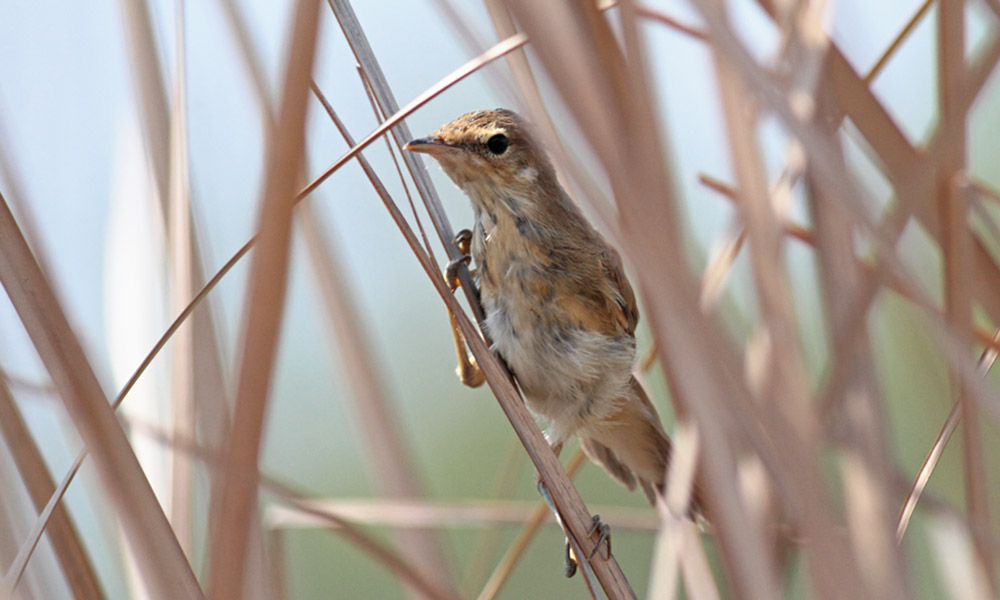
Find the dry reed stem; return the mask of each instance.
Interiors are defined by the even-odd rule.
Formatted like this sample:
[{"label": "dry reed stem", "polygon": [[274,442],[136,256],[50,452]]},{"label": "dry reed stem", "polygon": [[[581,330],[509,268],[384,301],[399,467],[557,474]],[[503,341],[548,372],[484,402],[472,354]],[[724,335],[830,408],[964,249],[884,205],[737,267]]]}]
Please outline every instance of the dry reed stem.
[{"label": "dry reed stem", "polygon": [[[951,352],[956,354],[951,354],[953,364],[953,368],[959,368],[963,369],[962,376],[967,378],[967,373],[962,364],[955,365],[954,363],[960,361],[958,351],[958,347],[950,349]],[[954,139],[961,134],[956,134],[946,127],[940,132],[944,140],[953,144],[955,143]],[[975,89],[980,85],[978,76],[970,88]],[[954,90],[960,90],[964,87],[960,85],[954,85],[950,87]],[[995,271],[995,266],[987,263],[987,271],[991,266]],[[988,52],[986,57],[993,58],[992,52]],[[986,69],[981,69],[976,71],[977,75]],[[950,338],[951,343],[955,343],[955,338]],[[989,50],[992,50],[995,45],[995,43],[990,46]],[[956,39],[958,39],[962,36],[952,36]],[[877,142],[872,142],[873,146],[877,146]],[[985,63],[981,61],[977,64],[981,65]],[[896,152],[895,156],[900,156],[902,155]],[[963,219],[962,227],[964,228],[965,224]],[[994,290],[996,286],[989,286]],[[959,100],[958,104],[964,103],[960,100]],[[967,97],[965,104],[967,108]],[[961,52],[956,52],[960,56]],[[983,290],[983,285],[979,287]],[[945,145],[942,141],[941,146]],[[940,141],[939,137],[936,141]],[[876,105],[878,103],[871,103]],[[893,154],[887,153],[891,156]],[[960,10],[958,14],[961,14]],[[959,17],[955,17],[957,20]],[[985,260],[980,262],[986,262]]]},{"label": "dry reed stem", "polygon": [[902,45],[927,13],[933,4],[935,0],[925,0],[915,13],[911,17],[872,67],[864,78],[864,82],[870,85],[885,67],[890,59]]},{"label": "dry reed stem", "polygon": [[[950,139],[937,183],[939,220],[941,225],[941,247],[944,258],[944,280],[945,306],[949,324],[966,347],[971,342],[972,306],[969,274],[970,250],[968,201],[962,185],[962,173],[967,167],[967,125],[969,104],[963,101],[963,89],[967,75],[965,56],[965,0],[948,0],[940,3],[937,24],[938,56],[938,109],[940,126],[956,133]],[[960,379],[954,378],[952,387],[965,416],[965,434],[962,439],[965,492],[968,526],[981,570],[988,575],[989,584],[995,596],[994,555],[988,537],[979,533],[990,526],[988,499],[988,481],[982,457],[979,411]]]},{"label": "dry reed stem", "polygon": [[[922,468],[921,472],[908,495],[896,528],[897,538],[901,536],[931,473],[946,443],[958,422],[958,409],[954,407],[950,416]],[[702,181],[728,199],[735,200],[739,195],[738,191],[710,177],[703,176]],[[1000,352],[1000,346],[995,336],[977,327],[975,331],[978,343],[984,344],[991,353]],[[880,282],[901,296],[915,303],[920,303],[898,280],[891,278]],[[810,245],[816,242],[811,232],[803,231],[796,236]],[[856,268],[868,273],[872,272],[872,268],[855,257]],[[841,247],[846,249],[849,245],[844,243]],[[820,217],[827,220],[833,217]],[[836,288],[841,290],[850,288]]]},{"label": "dry reed stem", "polygon": [[[851,379],[850,372],[850,367],[845,365],[845,373],[844,377],[845,383],[845,388],[849,388]],[[891,281],[895,281],[898,277],[898,273],[893,272],[892,269],[883,270],[883,276],[887,274],[884,271],[888,271],[887,275],[889,275],[888,279],[891,283]],[[878,279],[873,273],[872,280],[881,280],[884,284],[887,279],[886,275]],[[933,157],[931,157],[925,161],[925,164],[933,164],[936,162]],[[904,167],[912,167],[914,163],[907,161]],[[981,69],[977,70],[975,68],[971,70],[977,72],[975,73],[980,73],[985,72]],[[880,64],[885,64],[881,62],[875,65],[878,69]],[[863,336],[859,336],[858,340],[863,340],[864,338]],[[897,286],[902,288],[905,287],[905,284]],[[903,141],[907,144],[909,144],[904,137]],[[985,63],[977,63],[978,67]],[[640,9],[636,13],[642,14]],[[950,224],[954,225],[954,221]],[[971,78],[975,80],[975,77]],[[897,277],[891,277],[895,275]],[[859,347],[862,347],[859,343]],[[920,153],[919,149],[917,152]],[[940,156],[940,154],[937,155]],[[992,3],[991,6],[992,8]],[[640,8],[642,7],[637,7]],[[920,9],[923,10],[925,9]],[[937,139],[939,138],[934,138]],[[919,303],[919,299],[918,300]]]},{"label": "dry reed stem", "polygon": [[[412,196],[408,183],[397,158],[397,152],[388,138],[384,138],[386,147],[404,191],[405,195],[425,249],[432,261],[438,263],[435,255]],[[379,107],[372,88],[360,64],[357,69],[371,107],[378,123],[384,122],[386,115]],[[326,101],[321,98],[321,103]],[[314,89],[318,89],[313,83]]]},{"label": "dry reed stem", "polygon": [[[914,304],[919,306],[921,301],[903,282],[892,273],[878,273],[872,265],[855,256],[854,260],[856,267],[870,277],[878,277],[881,285]],[[701,174],[699,181],[731,202],[739,202],[739,190],[712,176]],[[813,246],[817,245],[816,236],[813,231],[801,225],[786,221],[783,224],[785,234],[794,238],[808,245]],[[995,338],[994,334],[979,326],[975,326],[973,333],[977,343],[993,350],[1000,351],[1000,341]],[[648,369],[648,362],[655,358],[651,353],[643,362],[642,370]],[[936,309],[937,314],[944,315],[943,309]],[[722,268],[713,263],[710,268]]]},{"label": "dry reed stem", "polygon": [[[421,500],[394,500],[361,498],[357,499],[314,499],[305,501],[314,511],[332,514],[357,525],[388,527],[403,531],[430,528],[485,528],[497,525],[524,525],[532,522],[537,510],[543,506],[536,502],[494,501],[464,501],[456,502]],[[659,522],[647,509],[630,509],[608,506],[594,506],[605,520],[614,524],[615,531],[630,531],[651,532],[657,529]],[[332,528],[327,521],[320,522],[312,513],[306,514],[297,509],[282,506],[268,508],[263,520],[265,527],[290,529],[322,527]]]},{"label": "dry reed stem", "polygon": [[[140,123],[164,224],[170,229],[176,216],[170,213],[170,180],[174,166],[170,164],[171,154],[172,118],[167,105],[166,83],[160,67],[151,18],[146,0],[120,0],[124,29],[129,43],[133,89],[140,114]],[[228,426],[229,412],[221,358],[214,320],[210,307],[207,305],[192,313],[192,386],[196,390],[194,407],[198,420],[217,440],[221,440]],[[184,285],[190,290],[202,287],[206,281],[202,265],[200,244],[192,214],[186,218],[192,223],[189,239],[190,246],[189,283]],[[167,241],[171,243],[168,230]],[[188,189],[189,205],[191,193]]]},{"label": "dry reed stem", "polygon": [[[861,598],[871,595],[862,581],[854,578],[844,579],[843,574],[857,571],[857,566],[844,540],[838,533],[824,489],[819,463],[820,425],[808,407],[809,392],[796,336],[797,329],[787,276],[781,266],[785,264],[781,242],[783,237],[772,209],[755,133],[758,116],[755,102],[749,96],[737,67],[729,62],[729,54],[719,51],[716,60],[732,159],[741,190],[741,210],[746,222],[760,321],[747,350],[748,377],[757,397],[768,399],[760,404],[763,419],[774,424],[784,422],[787,429],[782,435],[784,451],[796,457],[794,461],[784,460],[782,466],[795,487],[784,490],[785,513],[810,542],[803,548],[815,593],[821,597],[831,597],[838,588],[848,597]],[[713,34],[722,22],[719,17],[706,18]],[[702,14],[712,14],[718,7],[701,3]]]},{"label": "dry reed stem", "polygon": [[10,146],[10,137],[5,124],[0,114],[0,179],[4,182],[5,188],[4,193],[18,220],[19,226],[31,247],[42,270],[46,277],[50,276],[49,265],[51,265],[47,249],[40,243],[42,239],[40,235],[36,217],[32,208],[33,204],[26,191],[19,172],[7,151]]},{"label": "dry reed stem", "polygon": [[[129,43],[132,81],[147,153],[163,222],[167,229],[168,250],[175,259],[169,264],[174,287],[174,305],[179,308],[190,298],[190,291],[202,287],[205,281],[198,236],[190,210],[191,198],[190,189],[186,190],[188,215],[178,215],[171,212],[175,172],[179,167],[172,162],[186,159],[176,154],[171,142],[174,137],[175,120],[168,110],[165,80],[160,67],[151,18],[146,0],[121,0],[123,26]],[[186,362],[188,373],[184,376],[188,382],[177,382],[191,391],[189,416],[177,415],[185,420],[197,419],[204,431],[218,443],[225,437],[229,424],[228,393],[225,384],[219,343],[210,304],[193,311],[189,339],[182,340],[180,345],[188,348],[191,357]],[[174,241],[173,232],[182,221],[188,223],[188,233],[184,242],[190,247],[178,248]],[[176,253],[189,255],[182,263]],[[190,496],[182,490],[177,496]],[[182,92],[175,87],[175,96]]]},{"label": "dry reed stem", "polygon": [[[932,138],[927,151],[921,152],[913,148],[885,110],[840,52],[835,49],[830,54],[829,73],[838,96],[837,101],[879,158],[907,211],[912,211],[934,237],[940,240],[940,232],[935,215],[929,208],[926,201],[934,187],[932,181],[942,154],[942,149],[952,136],[951,130],[939,128]],[[993,292],[1000,283],[1000,270],[978,240],[974,240],[973,255],[973,293],[994,321],[1000,320],[1000,298]],[[967,105],[980,89],[1000,58],[1000,35],[993,40],[975,63],[963,88],[962,104]],[[910,212],[893,212],[896,222],[895,231],[902,231],[902,224]]]},{"label": "dry reed stem", "polygon": [[[170,119],[170,131],[169,215],[168,234],[172,281],[171,291],[175,310],[181,311],[193,292],[192,223],[189,190],[186,85],[186,66],[184,8],[184,0],[177,0],[175,17],[176,48],[174,80]],[[178,329],[173,347],[170,401],[172,426],[179,435],[193,437],[195,429],[194,394],[193,376],[194,368],[192,322]],[[170,521],[181,546],[190,558],[193,554],[194,532],[192,520],[194,508],[193,483],[194,469],[189,457],[182,453],[172,453],[170,457],[171,469],[169,488],[170,498]]]},{"label": "dry reed stem", "polygon": [[[845,194],[842,188],[851,178],[844,170],[841,158],[830,150],[819,133],[798,120],[785,101],[768,86],[766,76],[760,72],[724,23],[716,19],[715,25],[731,59],[735,59],[754,86],[755,90],[802,141],[812,156],[816,174],[823,176],[818,180],[830,184],[828,191],[834,193],[854,213],[858,223],[870,232],[880,259],[876,269],[892,269],[921,301],[924,307],[932,306],[924,293],[914,282],[893,247],[911,213],[915,211],[929,227],[937,227],[934,217],[928,212],[924,202],[929,195],[930,183],[952,140],[957,134],[953,128],[939,127],[928,152],[915,158],[903,177],[892,177],[900,197],[911,201],[895,206],[883,223],[876,225],[860,202],[856,188]],[[937,338],[952,369],[973,392],[972,396],[983,406],[992,417],[1000,421],[1000,410],[986,398],[995,398],[996,394],[976,378],[974,368],[961,349],[961,344],[946,325],[931,314],[930,330]],[[986,75],[1000,59],[1000,35],[989,44],[985,57],[977,61],[961,102],[967,108],[970,94],[974,95],[984,82]],[[987,281],[1000,277],[1000,271],[976,239],[977,266],[982,267],[981,278],[975,280],[977,296],[991,310],[989,304],[998,298],[985,298]],[[864,286],[850,322],[857,324],[867,311],[877,289],[870,278]],[[835,396],[844,374],[843,361],[835,360],[827,395]],[[845,347],[852,348],[859,338],[860,328],[854,324]],[[830,54],[836,64],[839,53],[832,50]],[[846,69],[841,69],[857,78],[844,60]],[[866,87],[861,95],[870,94]],[[878,139],[869,142],[878,145]],[[837,98],[850,100],[849,96]],[[882,106],[875,103],[878,111]]]},{"label": "dry reed stem", "polygon": [[129,44],[128,55],[131,61],[132,88],[138,96],[136,103],[140,114],[140,123],[161,210],[164,223],[168,222],[169,174],[170,157],[167,142],[170,138],[170,129],[167,104],[167,95],[157,56],[152,20],[146,0],[119,0],[125,39]]},{"label": "dry reed stem", "polygon": [[[0,382],[0,433],[14,460],[15,465],[36,510],[42,511],[55,486],[40,450],[33,438],[6,384]],[[80,540],[76,529],[65,508],[60,506],[53,512],[48,530],[49,538],[71,594],[77,599],[97,599],[103,596],[90,560]]]},{"label": "dry reed stem", "polygon": [[210,525],[213,535],[210,552],[209,596],[214,599],[241,597],[248,550],[247,545],[258,498],[255,480],[272,373],[285,297],[296,179],[304,157],[305,118],[318,24],[318,1],[302,0],[297,3],[276,134],[267,163],[260,213],[260,248],[253,260],[245,303],[243,345],[233,422],[225,452],[225,469],[219,476],[222,482],[213,500]]},{"label": "dry reed stem", "polygon": [[[327,0],[366,78],[383,114],[410,114],[405,110],[401,111],[389,84],[348,0]],[[421,159],[414,153],[402,152],[403,158],[447,254],[449,261],[459,258],[461,254],[453,243],[454,233]],[[454,79],[447,87],[500,56],[524,44],[524,40],[512,37],[505,41],[513,42],[510,48],[504,48],[504,41],[492,48],[500,53],[493,55],[489,49],[476,59],[467,64],[471,69],[463,75],[459,75],[465,67],[453,73]],[[475,287],[466,265],[460,264],[456,274],[477,322],[482,322],[484,317],[475,292]],[[389,128],[398,149],[414,137],[401,118]],[[433,86],[407,107],[414,109],[442,91],[444,87]],[[427,100],[418,102],[425,95]],[[390,117],[383,125],[390,122]]]},{"label": "dry reed stem", "polygon": [[3,372],[2,379],[12,392],[23,391],[28,393],[49,396],[56,394],[56,391],[50,380],[37,381],[21,375],[14,374]]},{"label": "dry reed stem", "polygon": [[249,77],[251,86],[254,91],[254,97],[260,104],[260,110],[266,139],[270,140],[273,135],[276,115],[270,91],[254,45],[243,13],[233,0],[219,0],[225,16],[226,21],[234,36],[244,68]]},{"label": "dry reed stem", "polygon": [[[194,576],[126,438],[104,396],[97,379],[51,288],[44,277],[4,201],[0,198],[0,279],[63,399],[67,410],[94,459],[105,489],[125,531],[125,535],[143,571],[150,590],[159,597],[201,598],[201,591]],[[10,578],[9,573],[21,574],[33,547],[25,545],[8,571],[7,581],[16,586],[16,578]]]},{"label": "dry reed stem", "polygon": [[720,595],[706,556],[698,525],[686,515],[693,489],[697,468],[698,442],[697,430],[690,424],[679,422],[672,437],[674,450],[668,475],[666,499],[657,505],[660,527],[657,537],[651,569],[649,592],[649,598],[676,598],[679,579],[683,581],[688,597],[709,600],[718,600]]},{"label": "dry reed stem", "polygon": [[[904,574],[903,556],[895,549],[893,533],[894,496],[890,483],[893,465],[888,440],[889,429],[881,402],[874,372],[874,358],[865,325],[861,323],[861,338],[850,355],[842,352],[843,335],[850,325],[850,298],[857,294],[868,271],[857,258],[854,248],[854,225],[849,214],[842,210],[809,177],[807,181],[809,206],[816,229],[816,246],[820,278],[823,289],[825,319],[832,355],[846,364],[842,395],[834,399],[840,409],[835,426],[840,444],[839,463],[847,524],[858,567],[874,598],[907,598],[911,593]],[[828,82],[821,87],[817,122],[828,123],[832,143],[840,145],[835,131],[839,121]]]},{"label": "dry reed stem", "polygon": [[434,582],[424,579],[420,572],[407,563],[385,544],[367,534],[350,522],[334,514],[316,509],[288,494],[283,494],[283,499],[298,510],[311,515],[330,524],[343,536],[373,558],[379,564],[385,567],[403,583],[418,591],[423,597],[433,600],[451,600],[458,598],[451,591],[437,588]]}]

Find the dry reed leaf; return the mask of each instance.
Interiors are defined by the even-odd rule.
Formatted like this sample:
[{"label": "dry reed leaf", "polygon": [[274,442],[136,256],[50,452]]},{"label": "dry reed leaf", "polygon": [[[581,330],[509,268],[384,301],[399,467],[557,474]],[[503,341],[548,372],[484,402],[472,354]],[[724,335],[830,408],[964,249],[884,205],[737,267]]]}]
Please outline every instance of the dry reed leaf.
[{"label": "dry reed leaf", "polygon": [[[239,249],[202,288],[157,342],[119,394],[113,404],[115,408],[123,401],[134,384],[176,330],[189,316],[214,287],[253,246],[258,239],[255,235]],[[392,116],[389,123],[370,136],[362,145],[367,145],[392,125],[401,120],[407,114],[483,65],[499,57],[524,43],[524,36],[516,36],[515,39],[503,41],[447,77],[433,88],[410,104],[407,108]],[[85,451],[79,455],[56,489],[36,523],[22,552],[19,562],[20,568],[12,570],[22,571],[27,558],[43,532],[49,518],[74,476],[86,455]],[[354,148],[350,153],[304,190],[296,196],[296,200],[301,199],[312,189],[361,148]],[[465,325],[472,327],[466,320]]]},{"label": "dry reed leaf", "polygon": [[922,494],[946,446],[961,420],[961,405],[957,401],[953,406],[946,420],[923,462],[910,491],[901,509],[897,524],[896,535],[897,542],[901,542],[908,528],[910,520],[914,512]]},{"label": "dry reed leaf", "polygon": [[[0,434],[9,449],[21,478],[36,509],[42,511],[55,486],[40,450],[31,435],[6,385],[0,382]],[[76,599],[96,599],[104,597],[90,560],[80,541],[77,531],[65,508],[60,506],[52,513],[48,528],[49,538],[70,591]]]},{"label": "dry reed leaf", "polygon": [[[2,202],[0,209],[0,276],[6,290],[62,397],[68,411],[93,457],[106,491],[122,524],[129,544],[139,561],[149,588],[162,597],[201,598],[201,590],[145,477],[102,391],[97,379],[54,294],[38,267],[6,204]],[[23,548],[11,570],[20,574],[36,541],[35,537],[30,545]]]},{"label": "dry reed leaf", "polygon": [[312,0],[297,2],[275,139],[268,156],[260,214],[260,247],[253,260],[246,299],[243,347],[233,421],[225,451],[226,458],[212,506],[209,593],[212,598],[241,597],[249,542],[257,499],[257,465],[285,296],[296,180],[304,157],[305,119],[318,23],[318,3]]},{"label": "dry reed leaf", "polygon": [[[367,454],[373,458],[377,482],[390,497],[419,497],[423,495],[412,474],[415,470],[406,457],[410,454],[403,446],[402,430],[396,423],[374,372],[372,354],[358,325],[357,311],[351,300],[344,295],[343,276],[332,254],[333,248],[311,215],[308,204],[300,206],[297,219],[319,283],[321,294],[341,349],[340,355],[346,360],[345,371],[353,391],[354,404],[370,444]],[[427,576],[435,580],[437,587],[447,589],[449,585],[447,564],[439,549],[439,543],[430,531],[403,531],[398,534],[408,559]],[[341,131],[345,131],[325,97],[312,80],[309,86]],[[377,177],[362,155],[357,155],[369,177]],[[247,62],[252,72],[259,73],[259,65],[248,56]],[[266,99],[261,97],[261,106],[267,108]],[[410,588],[411,595],[418,592]]]},{"label": "dry reed leaf", "polygon": [[[463,595],[470,597],[487,581],[503,548],[508,546],[503,539],[504,529],[497,525],[479,532],[473,544],[473,549],[468,553],[459,588]],[[519,488],[518,484],[528,462],[516,437],[509,436],[502,454],[501,466],[496,470],[493,484],[485,497],[493,500],[508,501],[513,499]],[[576,457],[575,453],[571,464]]]}]

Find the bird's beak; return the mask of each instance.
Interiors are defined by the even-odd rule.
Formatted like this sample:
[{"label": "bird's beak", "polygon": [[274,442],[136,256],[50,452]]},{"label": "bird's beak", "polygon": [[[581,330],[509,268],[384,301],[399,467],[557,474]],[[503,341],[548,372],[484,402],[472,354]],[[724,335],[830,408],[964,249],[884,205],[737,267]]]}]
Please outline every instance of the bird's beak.
[{"label": "bird's beak", "polygon": [[457,149],[453,146],[446,144],[442,138],[438,136],[432,136],[428,137],[415,139],[404,145],[404,150],[424,153],[432,155],[439,155]]}]

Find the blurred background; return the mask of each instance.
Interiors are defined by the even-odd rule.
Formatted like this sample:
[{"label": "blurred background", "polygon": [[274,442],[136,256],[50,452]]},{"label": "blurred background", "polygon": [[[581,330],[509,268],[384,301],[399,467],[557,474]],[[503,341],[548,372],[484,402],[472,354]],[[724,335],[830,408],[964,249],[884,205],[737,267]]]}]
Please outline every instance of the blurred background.
[{"label": "blurred background", "polygon": [[[109,398],[113,398],[177,313],[155,176],[152,171],[125,0],[85,2],[0,1],[0,187],[43,263]],[[430,500],[461,503],[491,500],[537,501],[533,471],[488,388],[465,389],[454,376],[455,357],[446,310],[356,162],[351,161],[307,198],[312,218],[325,230],[376,361],[376,370],[417,478]],[[175,107],[179,39],[183,39],[188,187],[204,272],[210,276],[256,232],[266,147],[261,107],[227,9],[239,13],[275,104],[289,41],[291,3],[251,0],[187,2],[180,36],[175,2],[147,0],[156,56],[171,107]],[[312,498],[359,502],[380,495],[336,336],[321,302],[304,244],[295,232],[288,294],[260,467],[264,474]],[[698,177],[734,182],[710,50],[702,41],[655,21],[644,21],[643,30],[665,138],[669,144],[694,271],[701,272],[732,228],[733,206]],[[919,325],[919,311],[894,295],[882,294],[869,316],[879,387],[888,413],[893,455],[902,478],[912,479],[951,407],[946,365]],[[481,2],[355,2],[354,9],[401,106],[498,40],[486,8]],[[276,512],[281,499],[264,492],[260,507],[289,598],[406,597],[398,581],[334,530]],[[16,314],[4,295],[0,302],[0,367],[55,480],[60,478],[82,446]],[[937,122],[934,5],[871,84],[874,91],[912,142],[925,141]],[[640,598],[648,586],[657,517],[640,494],[630,494],[589,462],[576,479],[583,499],[613,527],[615,553]],[[86,462],[65,500],[107,598],[134,597],[115,524],[93,469]],[[919,0],[828,2],[826,30],[858,72],[866,73],[921,5]],[[170,468],[168,446],[144,432],[143,423],[166,427],[171,415],[171,347],[169,343],[124,403],[121,414],[154,488],[163,493]],[[324,4],[314,78],[357,140],[377,126],[351,51],[331,13]],[[509,522],[483,541],[491,525],[458,525],[441,528],[444,554],[464,596],[475,596],[521,527]],[[499,595],[504,598],[574,598],[586,595],[582,581],[561,578],[563,535],[549,520]],[[414,135],[423,136],[465,111],[515,104],[502,83],[513,81],[501,59],[443,93],[406,119]],[[813,253],[794,239],[787,248],[801,341],[813,386],[822,376],[827,347]],[[227,393],[232,396],[249,260],[243,259],[210,295]],[[974,177],[999,187],[1000,88],[992,77],[971,111],[969,162]],[[306,173],[309,181],[349,149],[314,97],[309,100]],[[0,443],[0,506],[17,544],[36,518],[6,446]],[[733,338],[743,345],[755,307],[745,254],[735,261],[720,307]],[[778,32],[754,2],[730,2],[730,14],[746,44],[762,62],[778,51]],[[943,597],[919,510],[905,544],[918,598]],[[921,228],[910,227],[901,241],[908,262],[934,295],[940,294],[940,254]],[[888,203],[892,191],[848,123],[843,139],[848,163],[871,197]],[[23,590],[38,598],[70,597],[45,540],[27,570]],[[928,488],[934,498],[961,506],[961,456],[949,446]],[[194,570],[204,576],[208,473],[199,462],[194,473]],[[467,198],[431,163],[429,170],[454,228],[472,224]],[[787,137],[777,123],[765,121],[760,129],[767,169],[773,180],[784,166]],[[379,141],[364,152],[401,207],[406,196],[385,145]],[[975,48],[997,27],[997,20],[977,2],[967,4],[968,47]],[[581,140],[539,68],[539,82],[566,147]],[[697,29],[702,23],[686,1],[649,1],[648,5]],[[674,416],[658,367],[646,373],[654,400],[670,431]],[[807,211],[797,188],[789,215],[808,225]],[[365,522],[364,531],[391,542],[394,533],[378,522]],[[644,519],[654,528],[617,527],[615,516]],[[647,354],[651,336],[640,321],[640,357]],[[984,439],[988,458],[998,453],[995,429]],[[444,253],[432,237],[439,262]],[[789,596],[802,585],[791,580]]]}]

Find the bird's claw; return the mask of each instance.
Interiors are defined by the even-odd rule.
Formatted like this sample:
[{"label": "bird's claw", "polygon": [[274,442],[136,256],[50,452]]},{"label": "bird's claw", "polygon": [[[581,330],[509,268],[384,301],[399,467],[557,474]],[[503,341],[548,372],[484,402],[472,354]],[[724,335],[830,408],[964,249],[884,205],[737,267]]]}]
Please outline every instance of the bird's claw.
[{"label": "bird's claw", "polygon": [[[607,548],[606,560],[611,557],[611,540],[610,527],[601,521],[599,515],[593,515],[593,526],[589,531],[587,536],[588,540],[595,532],[600,532],[598,540],[587,556],[588,562],[592,559],[602,544],[606,544]],[[577,570],[579,564],[567,537],[566,544],[564,570],[565,577],[570,578],[574,576]]]},{"label": "bird's claw", "polygon": [[461,229],[454,237],[452,241],[461,254],[470,254],[472,233],[469,229]]},{"label": "bird's claw", "polygon": [[569,541],[567,537],[565,544],[565,554],[564,571],[563,573],[566,578],[571,578],[577,573],[577,564]]},{"label": "bird's claw", "polygon": [[606,542],[607,548],[607,553],[605,560],[611,557],[611,535],[609,525],[603,523],[600,519],[599,515],[593,515],[593,525],[591,529],[588,533],[588,538],[599,530],[600,534],[598,540],[588,556],[588,560],[592,559],[602,544]]},{"label": "bird's claw", "polygon": [[451,291],[454,292],[460,285],[460,281],[457,274],[457,270],[460,265],[465,264],[467,267],[472,257],[467,253],[466,253],[450,261],[446,267],[445,276],[446,281]]}]

